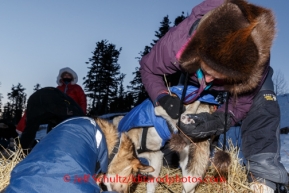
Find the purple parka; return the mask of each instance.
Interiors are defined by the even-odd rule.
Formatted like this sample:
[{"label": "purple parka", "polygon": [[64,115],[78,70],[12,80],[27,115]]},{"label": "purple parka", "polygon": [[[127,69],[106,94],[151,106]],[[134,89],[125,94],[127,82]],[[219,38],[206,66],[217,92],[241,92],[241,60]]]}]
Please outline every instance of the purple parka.
[{"label": "purple parka", "polygon": [[[143,57],[140,62],[140,71],[143,83],[148,93],[151,100],[155,103],[159,95],[167,91],[163,78],[164,74],[172,74],[176,72],[181,70],[180,65],[176,56],[181,48],[190,40],[189,31],[194,22],[201,17],[211,10],[217,7],[222,4],[225,0],[206,0],[201,3],[193,8],[191,14],[182,22],[177,26],[170,29],[157,43],[148,54]],[[256,90],[260,89],[260,85],[255,91],[237,97],[237,99],[230,98],[229,102],[228,107],[229,112],[233,115],[231,123],[233,125],[243,119],[244,119],[250,108],[253,102],[253,97],[257,94]],[[224,112],[225,107],[223,106],[217,110]],[[192,80],[196,80],[196,77],[194,75],[190,77]],[[216,87],[212,87],[212,89],[223,90]]]}]

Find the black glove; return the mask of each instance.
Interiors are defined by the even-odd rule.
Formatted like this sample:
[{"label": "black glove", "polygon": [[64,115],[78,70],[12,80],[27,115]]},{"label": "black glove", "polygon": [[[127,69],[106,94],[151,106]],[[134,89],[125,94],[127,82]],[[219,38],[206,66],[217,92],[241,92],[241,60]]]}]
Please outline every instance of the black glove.
[{"label": "black glove", "polygon": [[170,95],[166,95],[157,100],[159,104],[159,105],[163,107],[167,113],[171,118],[176,119],[179,117],[179,113],[180,105],[182,105],[182,114],[185,110],[185,108],[178,97],[175,97]]},{"label": "black glove", "polygon": [[[219,135],[225,132],[225,113],[221,112],[215,112],[211,114],[208,113],[192,114],[183,115],[181,118],[180,129],[188,136],[194,139],[201,139],[210,137],[214,135]],[[230,114],[228,114],[227,117],[227,123],[226,132],[230,127],[231,118]]]}]

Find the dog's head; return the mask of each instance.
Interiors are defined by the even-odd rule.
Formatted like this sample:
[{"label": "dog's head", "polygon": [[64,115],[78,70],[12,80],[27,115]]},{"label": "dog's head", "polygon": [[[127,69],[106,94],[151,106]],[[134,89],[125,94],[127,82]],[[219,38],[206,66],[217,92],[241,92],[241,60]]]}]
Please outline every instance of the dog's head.
[{"label": "dog's head", "polygon": [[144,165],[139,161],[135,152],[134,146],[131,140],[126,134],[122,134],[121,136],[119,148],[117,153],[109,165],[108,172],[104,178],[103,177],[103,182],[107,187],[109,191],[113,190],[119,192],[124,192],[122,193],[128,192],[129,187],[132,182],[133,184],[133,178],[135,174],[139,172],[142,173],[147,173],[152,172],[154,171],[153,167]]},{"label": "dog's head", "polygon": [[[108,147],[109,156],[114,155],[108,166],[108,172],[104,175],[102,175],[98,178],[102,178],[102,183],[106,185],[108,190],[111,191],[124,192],[124,193],[128,191],[130,185],[133,181],[133,175],[138,172],[143,173],[148,173],[154,171],[153,167],[144,165],[138,159],[136,154],[134,145],[132,141],[126,134],[127,133],[122,133],[120,139],[118,134],[117,127],[119,120],[123,117],[118,117],[117,120],[112,123],[106,120],[99,118],[95,119],[97,123],[100,127],[104,134],[106,139],[107,149]],[[113,150],[117,147],[117,151]]]}]

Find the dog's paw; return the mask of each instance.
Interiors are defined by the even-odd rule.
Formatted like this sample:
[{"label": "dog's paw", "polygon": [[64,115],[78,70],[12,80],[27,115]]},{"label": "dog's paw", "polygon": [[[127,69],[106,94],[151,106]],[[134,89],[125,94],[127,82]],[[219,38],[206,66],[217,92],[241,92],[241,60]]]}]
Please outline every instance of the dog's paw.
[{"label": "dog's paw", "polygon": [[193,120],[190,116],[186,115],[181,115],[181,122],[184,124],[191,124],[195,123],[194,118]]}]

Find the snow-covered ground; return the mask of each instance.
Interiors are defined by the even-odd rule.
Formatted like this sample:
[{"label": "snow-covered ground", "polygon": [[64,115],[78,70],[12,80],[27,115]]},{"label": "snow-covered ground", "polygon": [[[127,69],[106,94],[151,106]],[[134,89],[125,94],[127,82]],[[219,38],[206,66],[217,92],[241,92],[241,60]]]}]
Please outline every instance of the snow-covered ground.
[{"label": "snow-covered ground", "polygon": [[277,96],[277,99],[280,107],[281,115],[280,127],[282,128],[285,127],[289,127],[289,94],[283,94],[285,95],[281,95]]},{"label": "snow-covered ground", "polygon": [[[277,99],[280,107],[281,115],[280,128],[289,127],[289,94],[284,94],[286,95],[281,95],[277,96]],[[289,133],[287,134],[282,134],[280,135],[281,147],[280,154],[281,152],[281,161],[284,165],[288,173],[289,171]]]},{"label": "snow-covered ground", "polygon": [[289,133],[287,134],[281,134],[280,138],[281,142],[281,148],[280,152],[281,156],[281,161],[285,167],[288,173],[289,171]]}]

